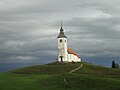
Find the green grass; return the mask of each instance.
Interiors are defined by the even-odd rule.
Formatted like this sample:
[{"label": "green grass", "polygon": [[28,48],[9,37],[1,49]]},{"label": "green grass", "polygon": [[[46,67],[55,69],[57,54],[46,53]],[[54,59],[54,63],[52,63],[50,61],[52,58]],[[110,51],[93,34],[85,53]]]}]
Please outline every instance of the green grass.
[{"label": "green grass", "polygon": [[115,69],[99,66],[86,63],[81,62],[83,63],[74,63],[76,64],[70,63],[54,63],[43,65],[33,66],[21,68],[16,69],[11,71],[11,72],[15,73],[19,73],[20,75],[20,73],[25,74],[61,74],[70,72],[71,70],[76,68],[80,66],[82,64],[83,64],[83,66],[80,70],[76,71],[76,73],[81,74],[100,74],[105,75],[103,74],[107,75],[106,74],[110,75],[108,74],[113,75],[118,75],[116,74],[120,75],[120,71],[119,69]]},{"label": "green grass", "polygon": [[54,64],[39,65],[37,66],[33,66],[22,68],[20,68],[10,71],[14,73],[31,74],[57,74],[66,73],[70,71],[75,68],[79,67],[81,64],[82,63],[71,64],[73,63],[54,63],[56,64],[52,63]]},{"label": "green grass", "polygon": [[[53,64],[42,65],[26,67],[17,69],[11,71],[9,71],[13,73],[0,73],[0,90],[120,90],[120,70],[118,69],[114,69],[98,66],[86,63],[75,63],[76,64],[70,63],[63,63],[65,64],[59,63],[51,63]],[[81,64],[85,65],[79,70],[73,73],[67,73],[70,71],[75,68],[79,67]],[[70,85],[65,84],[64,79],[65,78],[66,80]]]}]

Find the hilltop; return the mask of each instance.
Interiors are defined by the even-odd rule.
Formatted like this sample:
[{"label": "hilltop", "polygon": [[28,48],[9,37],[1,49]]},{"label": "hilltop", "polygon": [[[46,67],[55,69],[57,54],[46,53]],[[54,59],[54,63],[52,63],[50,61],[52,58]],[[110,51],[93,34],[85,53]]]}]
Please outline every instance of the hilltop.
[{"label": "hilltop", "polygon": [[59,63],[55,62],[57,63],[51,63],[43,65],[32,66],[20,68],[17,68],[17,69],[10,71],[14,73],[27,74],[60,74],[67,73],[76,68],[78,68],[82,63],[83,65],[83,67],[75,72],[75,73],[80,74],[97,74],[108,75],[112,75],[116,74],[114,75],[120,74],[120,70],[118,69],[109,68],[95,65],[87,63],[80,62],[78,63]]},{"label": "hilltop", "polygon": [[[0,89],[3,90],[120,90],[120,71],[119,69],[115,69],[99,66],[87,63],[79,62],[81,63],[52,63],[44,65],[31,66],[27,67],[20,68],[10,71],[10,73],[0,73]],[[69,73],[73,70],[76,70],[71,73]]]}]

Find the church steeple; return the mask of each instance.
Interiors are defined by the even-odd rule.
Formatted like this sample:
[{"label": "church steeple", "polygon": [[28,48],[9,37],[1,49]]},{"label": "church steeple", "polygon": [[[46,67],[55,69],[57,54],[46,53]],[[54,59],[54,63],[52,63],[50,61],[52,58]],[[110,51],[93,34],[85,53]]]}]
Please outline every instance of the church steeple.
[{"label": "church steeple", "polygon": [[57,38],[58,42],[58,61],[61,62],[66,62],[67,60],[67,53],[68,55],[67,48],[67,37],[65,36],[62,24],[62,20],[61,22],[61,25],[59,34]]},{"label": "church steeple", "polygon": [[61,27],[60,31],[63,31],[62,24],[62,20],[61,22]]},{"label": "church steeple", "polygon": [[64,31],[62,26],[62,22],[61,20],[61,25],[60,32],[57,38],[67,38],[64,33]]},{"label": "church steeple", "polygon": [[81,59],[79,55],[73,50],[72,49],[67,47],[67,40],[68,42],[66,35],[65,37],[64,30],[62,25],[62,21],[61,20],[61,25],[59,34],[57,38],[58,48],[58,62],[81,62]]}]

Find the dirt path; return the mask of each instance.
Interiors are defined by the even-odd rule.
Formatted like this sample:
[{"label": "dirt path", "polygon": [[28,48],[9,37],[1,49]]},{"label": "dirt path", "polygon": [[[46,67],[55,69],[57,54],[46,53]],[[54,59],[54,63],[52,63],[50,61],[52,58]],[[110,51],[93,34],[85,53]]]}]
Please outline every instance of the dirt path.
[{"label": "dirt path", "polygon": [[66,80],[64,77],[64,83],[69,86],[72,87]]},{"label": "dirt path", "polygon": [[[83,64],[80,65],[80,66],[74,69],[69,72],[70,73],[76,72],[78,70],[83,67]],[[69,86],[72,87],[67,81],[65,77],[64,79],[64,83]]]},{"label": "dirt path", "polygon": [[79,67],[74,69],[69,72],[70,73],[76,72],[78,70],[83,67],[83,65],[82,63],[80,67],[79,65]]}]

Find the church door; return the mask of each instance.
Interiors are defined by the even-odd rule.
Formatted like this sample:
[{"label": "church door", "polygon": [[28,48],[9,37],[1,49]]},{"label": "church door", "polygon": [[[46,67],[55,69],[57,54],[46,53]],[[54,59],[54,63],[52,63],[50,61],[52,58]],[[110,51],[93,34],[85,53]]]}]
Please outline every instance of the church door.
[{"label": "church door", "polygon": [[63,56],[60,56],[61,62],[63,62]]}]

